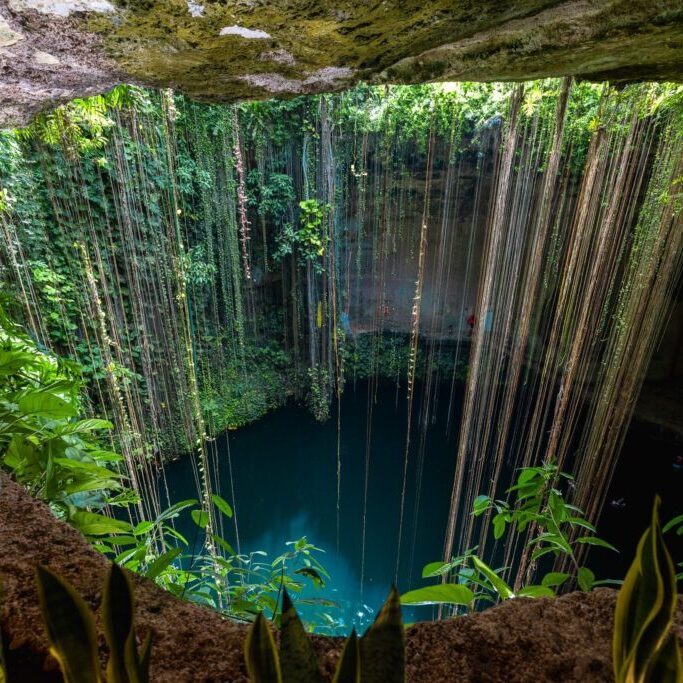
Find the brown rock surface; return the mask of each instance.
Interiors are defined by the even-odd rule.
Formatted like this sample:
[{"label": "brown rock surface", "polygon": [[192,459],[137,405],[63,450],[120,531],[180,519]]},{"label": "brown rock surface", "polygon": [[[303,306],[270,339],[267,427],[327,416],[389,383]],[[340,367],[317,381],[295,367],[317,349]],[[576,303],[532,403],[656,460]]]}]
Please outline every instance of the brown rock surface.
[{"label": "brown rock surface", "polygon": [[[472,683],[559,682],[568,681],[586,683],[612,680],[610,650],[615,591],[601,588],[589,594],[575,593],[553,600],[513,600],[481,613],[443,622],[418,624],[407,631],[407,680],[421,683],[454,682]],[[36,562],[51,567],[75,585],[92,609],[98,610],[107,562],[73,529],[55,519],[46,506],[33,500],[23,489],[0,474],[0,569],[5,595],[0,621],[7,652],[10,683],[36,683],[61,680],[49,655],[41,623],[33,575]],[[209,610],[174,598],[146,580],[135,576],[136,616],[140,636],[153,631],[152,681],[164,683],[246,681],[242,656],[245,627],[225,620]],[[341,648],[341,640],[316,636],[315,645],[325,674],[330,678]],[[679,609],[677,630],[679,640],[683,641],[683,610]]]},{"label": "brown rock surface", "polygon": [[0,125],[15,125],[28,120],[33,113],[71,98],[104,91],[119,81],[177,88],[198,99],[217,101],[339,90],[362,80],[378,83],[411,83],[440,80],[516,80],[565,75],[618,82],[638,80],[683,80],[683,6],[679,0],[462,0],[386,0],[377,3],[352,0],[251,0],[237,3],[223,0],[0,0]]}]

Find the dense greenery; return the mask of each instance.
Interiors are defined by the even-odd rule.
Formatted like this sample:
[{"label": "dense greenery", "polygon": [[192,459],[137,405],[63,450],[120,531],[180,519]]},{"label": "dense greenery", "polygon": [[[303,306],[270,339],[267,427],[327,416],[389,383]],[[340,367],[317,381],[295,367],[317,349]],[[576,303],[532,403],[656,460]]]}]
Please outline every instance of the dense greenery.
[{"label": "dense greenery", "polygon": [[[358,295],[344,286],[341,259],[360,274],[368,257],[348,240],[363,240],[371,225],[359,225],[356,238],[346,225],[344,201],[357,203],[361,222],[382,220],[377,202],[386,189],[403,208],[405,219],[397,230],[413,241],[407,213],[420,199],[407,189],[413,168],[422,163],[430,130],[446,143],[464,139],[462,156],[471,158],[479,137],[495,129],[506,110],[510,84],[450,84],[407,88],[358,88],[339,95],[241,104],[233,108],[197,105],[177,96],[120,86],[107,95],[72,102],[38,118],[29,128],[0,134],[0,210],[4,240],[0,277],[19,302],[18,312],[41,344],[80,363],[95,410],[113,420],[118,440],[133,438],[136,450],[169,456],[189,450],[194,442],[192,373],[186,365],[194,362],[205,423],[212,434],[253,421],[289,397],[311,394],[309,404],[321,419],[330,413],[326,405],[348,375],[361,376],[376,372],[392,378],[408,361],[408,345],[369,361],[359,350],[377,342],[353,335],[338,322]],[[573,159],[579,164],[599,102],[600,86],[579,84],[571,103],[575,143]],[[551,117],[559,82],[549,80],[526,88],[525,115]],[[375,173],[391,168],[407,185],[386,187],[367,176],[373,164]],[[439,352],[440,376],[452,375],[452,362]],[[328,250],[332,230],[348,252]],[[173,301],[187,302],[187,330]],[[327,160],[332,139],[337,158]],[[443,157],[438,166],[454,162]]]},{"label": "dense greenery", "polygon": [[[296,597],[308,583],[321,587],[329,577],[317,558],[321,551],[304,538],[286,543],[286,551],[271,560],[263,551],[239,552],[218,533],[223,524],[210,536],[214,550],[210,555],[203,550],[209,517],[196,500],[179,501],[150,520],[144,517],[149,508],[143,507],[120,468],[122,457],[110,449],[100,434],[112,428],[106,420],[83,417],[82,373],[74,361],[64,361],[39,349],[0,307],[0,465],[34,495],[49,504],[56,515],[74,526],[90,540],[94,547],[124,567],[149,578],[176,596],[210,605],[234,618],[250,619],[261,609],[276,617],[278,596],[283,585]],[[312,616],[321,628],[335,628],[334,603],[316,598],[301,598],[301,604],[315,605]],[[195,526],[194,538],[187,539],[175,528],[180,514],[190,516]],[[228,520],[234,515],[228,502],[214,493],[212,503],[218,515]],[[139,507],[138,522],[128,521],[135,509]]]},{"label": "dense greenery", "polygon": [[[383,376],[406,384],[412,401],[413,380],[466,379],[469,344],[464,302],[446,306],[441,285],[450,278],[440,252],[441,277],[432,290],[432,322],[420,328],[419,302],[421,298],[430,200],[442,208],[442,235],[448,233],[450,206],[459,206],[452,179],[465,169],[462,194],[470,194],[467,173],[477,173],[479,189],[490,180],[510,102],[520,95],[519,130],[529,134],[532,160],[546,158],[561,85],[556,79],[526,85],[450,84],[388,89],[363,86],[339,95],[224,106],[201,106],[174,94],[123,86],[102,97],[76,101],[40,117],[26,130],[0,132],[0,280],[12,318],[22,321],[26,334],[0,309],[0,456],[4,468],[92,540],[94,546],[121,565],[146,576],[178,596],[208,604],[233,618],[250,619],[261,609],[278,621],[278,596],[284,586],[295,599],[307,582],[321,586],[327,578],[316,547],[305,538],[289,542],[284,553],[273,560],[238,547],[230,502],[213,493],[207,446],[212,435],[247,424],[292,397],[306,402],[317,419],[327,419],[346,382]],[[491,522],[494,540],[523,546],[523,556],[502,571],[491,568],[474,549],[425,569],[426,577],[450,576],[450,582],[405,594],[404,602],[467,605],[525,595],[550,595],[575,583],[587,590],[598,583],[580,558],[584,546],[605,546],[581,512],[568,504],[559,483],[565,478],[552,463],[522,471],[507,500],[482,495],[474,501],[474,515]],[[682,103],[683,88],[669,85],[632,86],[616,94],[606,86],[574,84],[562,143],[567,187],[577,186],[594,132],[615,127],[636,100],[643,119]],[[197,452],[199,495],[163,510],[156,482],[165,459],[192,451]],[[408,320],[394,319],[385,289],[389,272],[409,283],[401,295],[414,306]],[[562,253],[556,232],[549,237],[549,268],[559,270]],[[317,600],[325,624],[334,629],[333,605]],[[194,523],[192,539],[178,532],[181,515]],[[546,571],[547,560],[566,565],[562,571]],[[601,116],[606,92],[612,97],[608,116]],[[568,333],[562,331],[557,345],[568,350]],[[643,228],[634,241],[639,248],[649,233]],[[554,283],[544,295],[551,306]],[[429,185],[434,172],[444,183]]]}]

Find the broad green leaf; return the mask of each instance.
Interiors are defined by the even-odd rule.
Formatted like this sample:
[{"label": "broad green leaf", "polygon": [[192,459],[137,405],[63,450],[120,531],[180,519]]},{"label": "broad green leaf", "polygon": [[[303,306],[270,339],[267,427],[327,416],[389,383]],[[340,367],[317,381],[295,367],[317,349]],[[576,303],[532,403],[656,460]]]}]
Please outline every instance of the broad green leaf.
[{"label": "broad green leaf", "polygon": [[112,430],[113,425],[110,421],[102,419],[91,418],[77,421],[66,424],[58,430],[60,434],[78,434],[87,433],[96,430]]},{"label": "broad green leaf", "polygon": [[175,559],[182,553],[182,548],[174,548],[157,557],[144,574],[148,578],[152,580],[156,579],[166,568],[170,566]]},{"label": "broad green leaf", "polygon": [[554,586],[559,586],[565,582],[566,580],[570,578],[570,575],[566,573],[556,572],[550,572],[544,576],[541,582],[543,586],[553,587]]},{"label": "broad green leaf", "polygon": [[27,414],[34,414],[49,417],[68,417],[76,415],[77,411],[77,405],[56,394],[46,391],[33,390],[20,398],[18,402],[19,410]]},{"label": "broad green leaf", "polygon": [[433,562],[426,565],[425,566],[422,571],[422,578],[429,578],[442,575],[448,573],[452,568],[452,563],[448,562]]},{"label": "broad green leaf", "polygon": [[593,588],[595,581],[595,575],[589,568],[585,567],[580,567],[577,571],[577,581],[581,589],[585,592],[589,592]]},{"label": "broad green leaf", "polygon": [[26,366],[31,365],[36,362],[36,354],[14,350],[0,350],[0,376],[6,376],[13,375]]},{"label": "broad green leaf", "polygon": [[294,571],[295,574],[298,574],[306,577],[313,581],[319,588],[323,588],[325,584],[324,580],[320,573],[315,569],[311,567],[302,567]]},{"label": "broad green leaf", "polygon": [[391,592],[373,623],[361,640],[360,644],[361,660],[361,680],[365,683],[404,683],[405,671],[405,658],[404,633],[401,614],[400,598],[396,588],[392,587]]},{"label": "broad green leaf", "polygon": [[206,529],[209,523],[209,514],[204,510],[200,510],[196,509],[191,511],[191,516],[196,525],[203,529]]},{"label": "broad green leaf", "polygon": [[475,498],[473,505],[473,515],[478,516],[487,510],[491,502],[490,497],[485,495],[480,495]]},{"label": "broad green leaf", "polygon": [[281,633],[280,648],[280,663],[283,680],[289,683],[317,683],[322,681],[322,677],[319,671],[315,654],[310,641],[290,599],[287,590],[283,588],[282,601]]},{"label": "broad green leaf", "polygon": [[555,593],[549,587],[541,585],[531,585],[521,588],[516,595],[518,597],[528,597],[532,598],[547,597],[555,597]]},{"label": "broad green leaf", "polygon": [[282,683],[282,678],[280,664],[273,637],[267,624],[262,612],[259,612],[246,637],[244,647],[245,661],[248,675],[251,683]]},{"label": "broad green leaf", "polygon": [[582,518],[578,517],[567,517],[566,522],[574,526],[579,526],[585,528],[590,531],[594,533],[597,531],[595,526],[591,524],[587,521]]},{"label": "broad green leaf", "polygon": [[616,548],[604,540],[594,536],[583,537],[577,538],[575,542],[585,544],[602,547],[613,551],[618,552]]},{"label": "broad green leaf", "polygon": [[147,533],[153,529],[155,525],[151,522],[146,520],[137,524],[133,531],[134,535],[143,535]]},{"label": "broad green leaf", "polygon": [[101,676],[94,620],[86,604],[70,584],[47,568],[39,565],[36,569],[36,577],[43,621],[52,653],[58,661],[66,683],[93,683],[101,680]]},{"label": "broad green leaf", "polygon": [[121,533],[127,534],[131,532],[131,526],[128,522],[114,519],[98,513],[83,511],[76,511],[68,519],[83,535],[88,536]]},{"label": "broad green leaf", "polygon": [[497,541],[504,535],[506,527],[506,519],[504,513],[498,513],[493,519],[494,537]]},{"label": "broad green leaf", "polygon": [[472,556],[472,560],[474,565],[490,582],[502,599],[514,598],[514,593],[509,585],[492,569],[479,558],[476,556]]},{"label": "broad green leaf", "polygon": [[180,512],[187,508],[198,504],[197,499],[186,499],[188,500],[179,501],[160,513],[153,523],[156,525],[171,518],[177,517]]},{"label": "broad green leaf", "polygon": [[400,600],[402,604],[417,605],[442,604],[453,604],[466,606],[470,606],[474,598],[474,592],[469,588],[461,584],[456,584],[448,583],[428,586],[410,591],[402,595]]},{"label": "broad green leaf", "polygon": [[233,515],[233,511],[230,505],[221,497],[215,494],[214,493],[211,497],[214,504],[221,512],[229,518],[232,518]]},{"label": "broad green leaf", "polygon": [[360,646],[355,628],[353,628],[351,633],[346,641],[338,662],[334,678],[332,683],[361,683],[361,669]]}]

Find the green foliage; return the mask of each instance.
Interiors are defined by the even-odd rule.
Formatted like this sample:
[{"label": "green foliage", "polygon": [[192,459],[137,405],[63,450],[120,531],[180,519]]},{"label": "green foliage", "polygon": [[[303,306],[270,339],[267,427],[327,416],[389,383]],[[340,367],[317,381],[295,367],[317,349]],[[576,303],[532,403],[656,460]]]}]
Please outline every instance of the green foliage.
[{"label": "green foliage", "polygon": [[[518,576],[525,578],[517,591],[503,579],[505,568],[494,569],[476,554],[477,548],[473,548],[448,562],[434,562],[424,566],[422,578],[449,577],[450,581],[410,591],[401,597],[403,604],[451,604],[471,609],[476,601],[492,603],[517,597],[553,597],[562,587],[570,584],[573,578],[584,592],[609,581],[596,581],[594,573],[586,567],[579,566],[576,557],[576,549],[584,544],[615,550],[611,545],[595,535],[595,528],[581,516],[581,510],[565,502],[557,480],[571,480],[570,476],[559,471],[555,463],[547,463],[539,467],[530,467],[520,470],[516,483],[506,491],[513,496],[513,501],[494,499],[487,495],[480,495],[474,501],[472,515],[477,516],[489,515],[494,539],[500,540],[508,533],[513,533],[524,539],[521,563],[517,570]],[[566,556],[574,567],[572,573],[551,571],[540,577],[540,583],[532,582],[538,573],[538,560],[546,555],[556,560]]]},{"label": "green foliage", "polygon": [[[275,646],[275,642],[262,614],[258,615],[245,640],[245,660],[251,683],[315,683],[322,680],[313,650],[295,610],[284,589],[283,594],[283,617],[279,655]],[[393,589],[368,632],[359,641],[354,629],[345,644],[337,666],[334,681],[338,683],[402,683],[404,679],[405,660],[404,637],[399,597],[397,590]]]},{"label": "green foliage", "polygon": [[639,542],[635,559],[630,568],[617,598],[613,644],[614,673],[617,683],[676,683],[683,680],[683,665],[676,635],[672,628],[677,602],[676,580],[672,561],[663,539],[659,521],[659,510],[660,502],[658,498],[654,502],[651,523]]},{"label": "green foliage", "polygon": [[135,641],[133,596],[129,580],[121,569],[112,563],[105,583],[102,606],[102,619],[106,643],[109,649],[109,658],[105,677],[101,673],[95,623],[93,616],[82,598],[68,582],[47,568],[39,565],[36,569],[36,578],[43,619],[52,653],[58,661],[66,683],[90,683],[101,681],[108,683],[147,683],[151,642],[151,633],[146,639],[139,653]]},{"label": "green foliage", "polygon": [[245,639],[244,650],[247,673],[252,683],[281,683],[282,677],[280,662],[273,637],[261,612],[256,618]]},{"label": "green foliage", "polygon": [[596,528],[582,517],[582,511],[566,502],[562,490],[557,486],[560,480],[571,481],[571,476],[558,470],[553,461],[538,467],[529,467],[521,470],[516,483],[506,491],[514,497],[513,503],[503,500],[497,500],[485,495],[480,495],[474,500],[473,516],[490,515],[494,538],[498,540],[504,537],[509,529],[518,534],[529,532],[526,547],[529,557],[527,564],[517,571],[528,580],[534,575],[539,559],[547,555],[555,559],[566,555],[583,579],[583,589],[588,590],[594,584],[585,582],[589,575],[578,566],[576,559],[576,549],[582,545],[597,546],[616,551],[614,547],[596,535]]},{"label": "green foliage", "polygon": [[313,648],[299,617],[286,589],[283,589],[282,598],[282,609],[280,651],[280,662],[283,680],[293,682],[320,683],[322,680]]},{"label": "green foliage", "polygon": [[112,427],[108,421],[99,419],[83,419],[80,399],[82,386],[77,366],[60,360],[40,350],[8,317],[0,306],[0,463],[18,481],[28,487],[32,494],[49,503],[57,515],[73,524],[85,534],[100,533],[102,529],[116,530],[116,523],[99,512],[115,495],[124,491],[121,475],[114,468],[121,459],[119,455],[105,448],[97,434]]}]

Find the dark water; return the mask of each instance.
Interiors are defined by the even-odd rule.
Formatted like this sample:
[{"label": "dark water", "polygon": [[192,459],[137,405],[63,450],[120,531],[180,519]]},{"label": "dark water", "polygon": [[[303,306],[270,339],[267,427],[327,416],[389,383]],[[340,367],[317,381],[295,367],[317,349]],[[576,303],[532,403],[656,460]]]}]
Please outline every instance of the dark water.
[{"label": "dark water", "polygon": [[[405,388],[397,392],[393,382],[379,385],[373,405],[366,522],[365,570],[362,590],[360,581],[361,569],[366,440],[368,423],[368,384],[360,381],[355,387],[348,383],[341,401],[341,505],[339,547],[337,543],[337,432],[335,416],[323,424],[316,422],[306,407],[292,404],[270,414],[251,426],[221,436],[216,443],[223,497],[235,505],[243,553],[263,549],[272,558],[285,551],[285,542],[304,536],[327,552],[319,558],[332,576],[323,590],[307,590],[307,594],[334,600],[341,606],[336,615],[348,630],[350,623],[362,626],[370,622],[396,577],[398,533],[407,417]],[[594,548],[588,562],[599,578],[622,578],[633,557],[638,539],[647,524],[655,492],[663,496],[663,521],[682,511],[683,473],[672,468],[673,459],[682,446],[654,439],[651,432],[635,427],[629,431],[608,500],[624,499],[618,507],[606,506],[598,534],[622,550],[618,555]],[[449,387],[439,387],[439,401],[427,429],[420,501],[416,508],[415,496],[420,448],[418,416],[423,387],[416,387],[405,505],[405,514],[397,584],[401,592],[427,584],[420,577],[423,565],[441,558],[457,445],[456,434],[446,435],[446,423]],[[190,461],[186,458],[169,465],[166,472],[173,501],[196,496]],[[232,460],[236,500],[230,495],[227,459],[228,440]],[[406,612],[405,620],[431,617],[429,607]],[[671,538],[675,560],[683,560],[680,538]],[[454,425],[459,423],[460,405],[455,406]],[[234,543],[230,530],[225,538]]]},{"label": "dark water", "polygon": [[[368,382],[348,383],[341,401],[341,493],[339,545],[337,549],[337,431],[335,414],[326,423],[317,423],[305,406],[292,404],[271,413],[254,424],[220,436],[217,442],[223,496],[236,506],[242,551],[265,550],[272,558],[285,550],[285,542],[304,536],[326,551],[319,558],[332,577],[318,596],[339,602],[343,623],[365,623],[384,600],[395,579],[408,404],[404,388],[397,393],[394,383],[379,384],[372,405],[372,427],[367,498],[365,567],[362,593],[360,586],[366,446],[368,418]],[[422,566],[441,557],[454,468],[456,437],[445,435],[449,386],[441,388],[439,402],[427,432],[421,494],[417,514],[415,496],[419,449],[418,414],[423,388],[417,385],[414,406],[414,427],[409,459],[401,553],[397,584],[401,592],[425,584],[420,578]],[[166,474],[173,501],[197,496],[188,458],[169,464]],[[230,444],[236,499],[230,497],[226,439]]]}]

